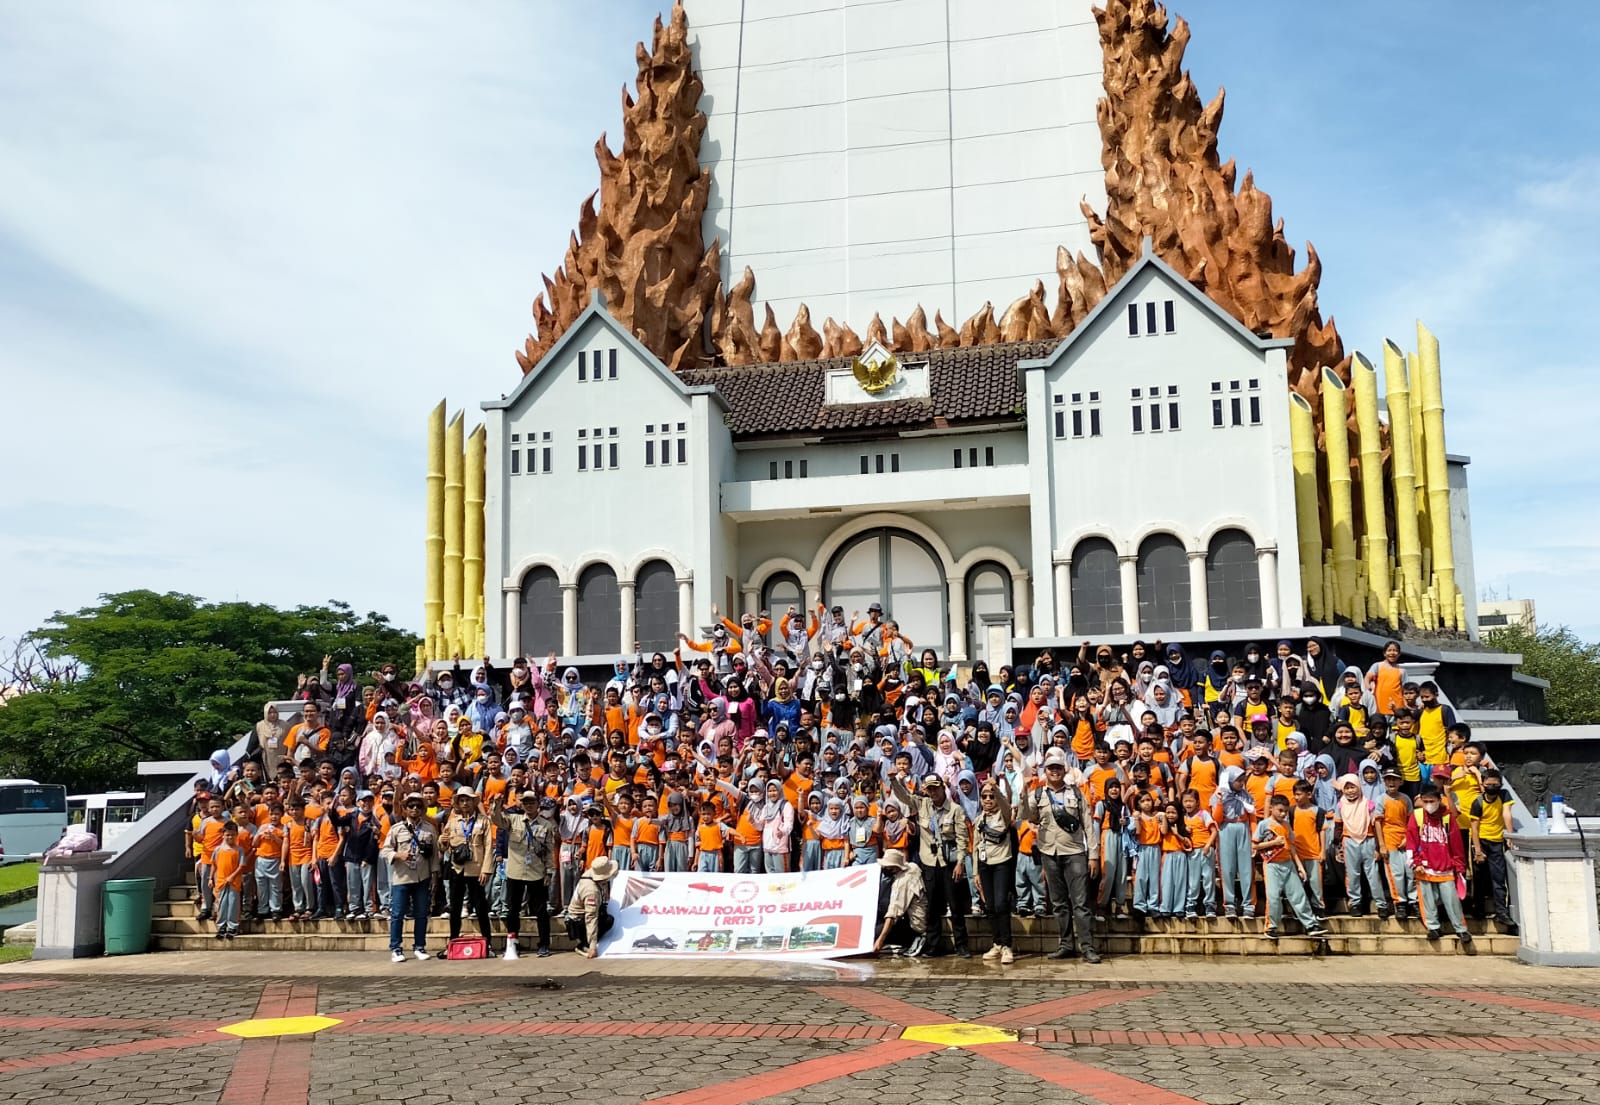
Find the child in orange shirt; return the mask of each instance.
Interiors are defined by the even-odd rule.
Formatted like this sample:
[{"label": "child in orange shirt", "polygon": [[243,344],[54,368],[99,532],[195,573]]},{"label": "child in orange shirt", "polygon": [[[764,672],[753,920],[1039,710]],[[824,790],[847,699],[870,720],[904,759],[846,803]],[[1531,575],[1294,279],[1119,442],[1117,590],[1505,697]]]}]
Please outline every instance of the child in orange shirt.
[{"label": "child in orange shirt", "polygon": [[694,854],[691,858],[694,870],[703,873],[718,873],[722,871],[722,849],[728,838],[728,829],[726,825],[715,820],[715,808],[707,802],[700,805],[700,819],[693,838]]},{"label": "child in orange shirt", "polygon": [[1287,901],[1309,936],[1326,937],[1329,931],[1315,918],[1305,892],[1305,872],[1300,859],[1295,855],[1294,834],[1288,799],[1281,795],[1273,795],[1268,805],[1268,817],[1259,824],[1254,835],[1253,851],[1263,862],[1269,923],[1266,933],[1269,939],[1277,940],[1281,932],[1283,901]]},{"label": "child in orange shirt", "polygon": [[273,803],[268,809],[268,818],[257,829],[255,840],[255,876],[258,919],[271,917],[281,919],[283,914],[281,883],[283,872],[282,859],[285,845],[283,820],[284,808],[280,803]]},{"label": "child in orange shirt", "polygon": [[244,855],[239,848],[236,833],[226,833],[219,842],[213,854],[213,875],[217,901],[216,940],[232,940],[238,932],[240,917],[240,895],[243,883]]},{"label": "child in orange shirt", "polygon": [[1195,921],[1203,905],[1208,920],[1216,917],[1215,879],[1216,863],[1216,824],[1198,789],[1191,787],[1182,794],[1183,816],[1192,847],[1187,857],[1187,898],[1185,912],[1186,919]]},{"label": "child in orange shirt", "polygon": [[1188,854],[1194,850],[1179,802],[1168,802],[1161,813],[1160,862],[1160,915],[1170,918],[1177,918],[1183,914],[1188,895]]},{"label": "child in orange shirt", "polygon": [[306,809],[304,800],[297,797],[291,800],[285,833],[293,914],[296,920],[309,920],[316,901],[316,890],[313,878],[314,863],[313,840],[309,834],[310,827],[305,820]]},{"label": "child in orange shirt", "polygon": [[1163,819],[1157,814],[1155,796],[1147,791],[1138,794],[1132,823],[1138,850],[1135,862],[1133,910],[1137,914],[1145,916],[1159,916],[1161,908],[1160,895],[1160,873],[1162,854]]}]

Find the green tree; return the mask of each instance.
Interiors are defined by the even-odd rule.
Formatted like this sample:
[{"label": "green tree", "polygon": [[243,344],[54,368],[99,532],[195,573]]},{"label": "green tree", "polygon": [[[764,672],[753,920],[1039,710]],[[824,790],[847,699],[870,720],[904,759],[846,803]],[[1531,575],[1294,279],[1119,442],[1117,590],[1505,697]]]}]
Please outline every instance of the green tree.
[{"label": "green tree", "polygon": [[327,655],[333,663],[351,662],[361,680],[386,661],[410,671],[419,639],[375,613],[359,616],[342,602],[284,610],[245,602],[209,603],[183,594],[134,591],[103,596],[99,604],[68,615],[60,612],[11,650],[0,683],[23,690],[0,708],[0,776],[27,776],[92,791],[133,784],[138,759],[201,759],[233,741],[259,720],[263,702],[291,696],[299,673],[316,673]]},{"label": "green tree", "polygon": [[1541,626],[1532,629],[1513,627],[1496,630],[1490,639],[1495,649],[1522,654],[1521,670],[1527,674],[1549,681],[1551,685],[1546,696],[1549,723],[1553,725],[1588,724],[1600,723],[1600,644],[1583,642],[1568,626]]}]

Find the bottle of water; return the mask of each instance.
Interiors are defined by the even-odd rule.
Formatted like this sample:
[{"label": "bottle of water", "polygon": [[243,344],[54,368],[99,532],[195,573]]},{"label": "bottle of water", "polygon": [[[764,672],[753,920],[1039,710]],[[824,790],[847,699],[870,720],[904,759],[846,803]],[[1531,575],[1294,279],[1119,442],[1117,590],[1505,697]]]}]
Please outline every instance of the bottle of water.
[{"label": "bottle of water", "polygon": [[1549,833],[1547,811],[1545,806],[1542,802],[1537,809],[1537,818],[1538,832],[1541,836]]}]

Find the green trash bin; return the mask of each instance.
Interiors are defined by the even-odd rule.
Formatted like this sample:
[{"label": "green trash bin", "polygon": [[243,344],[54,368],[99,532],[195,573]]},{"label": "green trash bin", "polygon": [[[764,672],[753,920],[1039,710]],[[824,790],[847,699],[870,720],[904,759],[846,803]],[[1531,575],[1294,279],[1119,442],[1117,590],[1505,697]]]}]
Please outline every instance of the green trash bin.
[{"label": "green trash bin", "polygon": [[156,879],[109,880],[103,887],[103,926],[105,955],[140,954],[148,950],[151,939],[153,903]]}]

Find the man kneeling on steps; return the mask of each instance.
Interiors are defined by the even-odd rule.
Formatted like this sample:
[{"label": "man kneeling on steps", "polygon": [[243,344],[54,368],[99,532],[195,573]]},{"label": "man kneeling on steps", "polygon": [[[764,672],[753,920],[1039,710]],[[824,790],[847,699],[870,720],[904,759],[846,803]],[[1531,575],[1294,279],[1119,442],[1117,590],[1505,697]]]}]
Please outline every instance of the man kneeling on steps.
[{"label": "man kneeling on steps", "polygon": [[886,850],[879,861],[881,868],[892,877],[885,915],[872,952],[880,954],[886,945],[904,949],[903,955],[920,956],[933,939],[926,934],[929,921],[926,890],[920,867],[906,863],[904,851],[892,848]]}]

